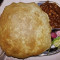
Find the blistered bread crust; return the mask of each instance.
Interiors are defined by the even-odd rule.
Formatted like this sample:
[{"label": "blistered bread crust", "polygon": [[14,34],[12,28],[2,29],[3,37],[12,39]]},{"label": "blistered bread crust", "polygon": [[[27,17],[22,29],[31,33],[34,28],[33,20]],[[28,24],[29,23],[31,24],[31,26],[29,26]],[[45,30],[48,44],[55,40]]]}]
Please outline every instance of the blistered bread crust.
[{"label": "blistered bread crust", "polygon": [[41,9],[37,4],[33,3],[13,3],[10,5],[5,7],[5,8],[0,18],[0,45],[5,53],[6,53],[7,56],[12,56],[18,58],[25,58],[31,56],[35,56],[40,54],[46,50],[51,46],[51,34],[50,36],[51,28],[49,23],[49,19],[47,14],[41,10]]}]

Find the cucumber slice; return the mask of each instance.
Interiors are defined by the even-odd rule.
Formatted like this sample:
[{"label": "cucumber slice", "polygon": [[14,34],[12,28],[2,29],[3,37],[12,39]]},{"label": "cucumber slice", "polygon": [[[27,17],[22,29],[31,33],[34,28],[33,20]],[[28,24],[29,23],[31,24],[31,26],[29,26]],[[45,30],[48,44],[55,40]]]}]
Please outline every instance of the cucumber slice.
[{"label": "cucumber slice", "polygon": [[52,43],[55,47],[56,47],[60,46],[60,37],[58,37],[54,39]]}]

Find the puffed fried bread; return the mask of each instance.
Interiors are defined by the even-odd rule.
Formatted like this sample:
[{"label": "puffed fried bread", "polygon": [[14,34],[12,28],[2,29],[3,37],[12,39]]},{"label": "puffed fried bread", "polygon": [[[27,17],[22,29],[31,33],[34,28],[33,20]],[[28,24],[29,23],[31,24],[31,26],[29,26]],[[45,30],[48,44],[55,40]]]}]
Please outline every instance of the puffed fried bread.
[{"label": "puffed fried bread", "polygon": [[5,8],[0,18],[0,45],[3,50],[6,54],[8,56],[10,56],[18,58],[24,58],[32,56],[34,56],[38,55],[42,53],[48,49],[49,49],[49,48],[51,45],[51,36],[50,31],[51,33],[51,27],[49,23],[49,19],[48,15],[44,12],[42,10],[36,3],[25,3],[19,2],[21,3],[13,3],[10,5],[5,7]]}]

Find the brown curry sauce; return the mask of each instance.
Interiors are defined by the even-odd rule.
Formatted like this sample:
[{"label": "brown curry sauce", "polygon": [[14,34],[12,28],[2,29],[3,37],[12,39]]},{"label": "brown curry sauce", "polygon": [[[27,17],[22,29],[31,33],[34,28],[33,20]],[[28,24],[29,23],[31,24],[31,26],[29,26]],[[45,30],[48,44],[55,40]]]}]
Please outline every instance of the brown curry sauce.
[{"label": "brown curry sauce", "polygon": [[51,3],[48,1],[44,3],[40,5],[40,6],[44,12],[46,12],[48,15],[50,20],[50,24],[52,27],[53,28],[60,28],[60,7],[55,3]]}]

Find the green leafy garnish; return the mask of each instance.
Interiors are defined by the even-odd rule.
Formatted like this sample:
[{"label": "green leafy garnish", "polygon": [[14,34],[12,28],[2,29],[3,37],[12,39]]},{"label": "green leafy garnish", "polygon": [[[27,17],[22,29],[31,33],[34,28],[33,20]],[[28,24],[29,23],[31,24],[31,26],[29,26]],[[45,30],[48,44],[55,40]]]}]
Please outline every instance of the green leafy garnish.
[{"label": "green leafy garnish", "polygon": [[52,42],[52,43],[55,47],[59,47],[60,45],[60,37],[55,38]]}]

